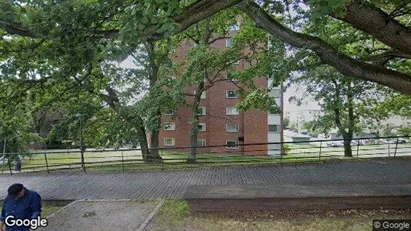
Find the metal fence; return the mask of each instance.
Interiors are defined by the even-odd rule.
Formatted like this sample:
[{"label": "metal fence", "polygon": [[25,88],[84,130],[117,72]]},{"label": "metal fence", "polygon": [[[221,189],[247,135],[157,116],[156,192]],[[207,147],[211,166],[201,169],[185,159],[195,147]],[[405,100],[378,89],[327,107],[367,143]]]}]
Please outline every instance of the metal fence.
[{"label": "metal fence", "polygon": [[[0,157],[1,174],[11,174],[19,172],[42,172],[79,170],[84,171],[121,171],[143,169],[161,169],[184,168],[203,166],[225,166],[248,165],[258,165],[320,161],[324,161],[332,159],[342,159],[388,157],[411,156],[410,136],[397,136],[395,137],[364,138],[353,139],[351,143],[352,157],[344,157],[343,139],[327,140],[315,140],[295,142],[238,144],[237,146],[218,145],[197,147],[197,156],[195,164],[188,164],[189,151],[191,147],[170,147],[157,149],[162,159],[147,161],[143,161],[142,149],[113,149],[107,150],[89,149],[82,153],[81,150],[39,150],[27,153],[7,153]],[[281,144],[284,147],[281,151]]]}]

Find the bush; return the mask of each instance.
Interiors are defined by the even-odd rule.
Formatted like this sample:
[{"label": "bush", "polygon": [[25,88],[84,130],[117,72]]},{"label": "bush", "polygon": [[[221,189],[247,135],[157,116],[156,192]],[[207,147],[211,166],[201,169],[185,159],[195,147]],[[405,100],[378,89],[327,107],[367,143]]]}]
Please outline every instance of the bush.
[{"label": "bush", "polygon": [[291,150],[291,146],[287,144],[284,144],[283,147],[283,153],[284,155],[288,155]]}]

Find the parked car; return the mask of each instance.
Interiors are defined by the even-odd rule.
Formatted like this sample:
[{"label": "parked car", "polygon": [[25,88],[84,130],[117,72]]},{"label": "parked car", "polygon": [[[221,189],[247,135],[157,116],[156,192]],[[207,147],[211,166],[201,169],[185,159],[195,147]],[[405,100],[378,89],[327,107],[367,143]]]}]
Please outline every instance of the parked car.
[{"label": "parked car", "polygon": [[344,145],[345,144],[341,141],[331,141],[327,143],[327,147],[343,147]]},{"label": "parked car", "polygon": [[403,144],[407,143],[407,140],[402,138],[398,138],[398,139],[394,141],[400,143],[398,144]]}]

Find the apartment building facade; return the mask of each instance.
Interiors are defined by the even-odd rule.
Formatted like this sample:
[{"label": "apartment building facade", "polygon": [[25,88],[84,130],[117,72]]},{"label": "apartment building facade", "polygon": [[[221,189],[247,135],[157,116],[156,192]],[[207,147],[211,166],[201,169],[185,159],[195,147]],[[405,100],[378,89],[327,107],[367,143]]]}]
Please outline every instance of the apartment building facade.
[{"label": "apartment building facade", "polygon": [[[240,153],[246,155],[281,155],[281,144],[265,144],[268,143],[282,142],[282,114],[271,114],[265,111],[257,110],[256,109],[244,111],[236,109],[236,105],[240,100],[239,96],[237,92],[238,89],[236,80],[231,79],[227,74],[223,73],[219,76],[225,80],[217,82],[202,95],[200,105],[201,110],[199,120],[200,120],[197,144],[199,153]],[[190,146],[190,135],[191,127],[190,123],[191,109],[187,107],[180,106],[175,112],[166,113],[162,115],[162,126],[160,132],[160,146],[163,148],[171,148],[186,147]],[[193,44],[189,42],[185,42],[178,49],[178,57],[174,57],[177,60],[185,59],[185,55]],[[214,42],[212,46],[217,49],[224,49],[231,44],[230,39],[225,37]],[[271,80],[265,77],[255,78],[255,85],[261,88],[265,89],[271,85]],[[278,105],[282,105],[282,92],[280,88],[275,88],[270,92],[271,96],[275,97]],[[237,70],[242,70],[247,68],[249,64],[244,60],[240,60],[233,64]],[[190,87],[186,90],[192,93],[195,91],[195,87]],[[187,102],[192,103],[194,97],[188,97]],[[181,151],[190,151],[186,148]],[[250,145],[257,143],[261,145]]]}]

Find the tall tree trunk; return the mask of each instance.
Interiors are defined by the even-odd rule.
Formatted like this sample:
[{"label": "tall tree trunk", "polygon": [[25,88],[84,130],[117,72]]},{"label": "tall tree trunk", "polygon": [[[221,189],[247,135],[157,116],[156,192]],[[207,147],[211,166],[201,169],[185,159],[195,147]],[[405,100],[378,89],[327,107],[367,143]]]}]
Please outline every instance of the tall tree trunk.
[{"label": "tall tree trunk", "polygon": [[347,157],[352,157],[352,146],[351,148],[352,135],[350,136],[346,136],[342,137],[344,138],[344,156]]},{"label": "tall tree trunk", "polygon": [[192,105],[191,111],[190,126],[191,124],[190,139],[190,150],[189,163],[196,163],[197,146],[198,130],[199,120],[199,116],[198,114],[200,105],[201,97],[202,94],[204,89],[204,82],[201,82],[199,85],[196,93],[193,100],[194,101]]},{"label": "tall tree trunk", "polygon": [[195,163],[196,161],[197,147],[196,149],[197,144],[198,132],[199,118],[198,114],[200,102],[200,100],[201,94],[197,101],[197,97],[195,97],[192,107],[191,114],[190,123],[191,127],[190,136],[190,150],[189,163]]},{"label": "tall tree trunk", "polygon": [[159,154],[159,149],[158,151],[159,145],[159,130],[153,130],[152,132],[151,130],[150,148],[150,152],[148,160],[153,159],[162,159],[160,155]]},{"label": "tall tree trunk", "polygon": [[147,160],[148,156],[150,155],[149,148],[148,144],[147,137],[144,125],[143,124],[139,124],[137,128],[138,132],[138,139],[140,146],[143,158],[143,160]]},{"label": "tall tree trunk", "polygon": [[[155,50],[155,41],[152,40],[147,42],[146,47],[148,52],[149,60],[150,73],[149,86],[149,96],[154,98],[153,94],[154,88],[158,79],[159,67],[161,64],[162,60],[158,60],[157,54]],[[159,148],[159,129],[161,125],[161,111],[158,105],[157,107],[153,115],[152,115],[155,119],[155,128],[151,130],[150,145],[150,153],[148,159],[161,159],[158,148]]]}]

